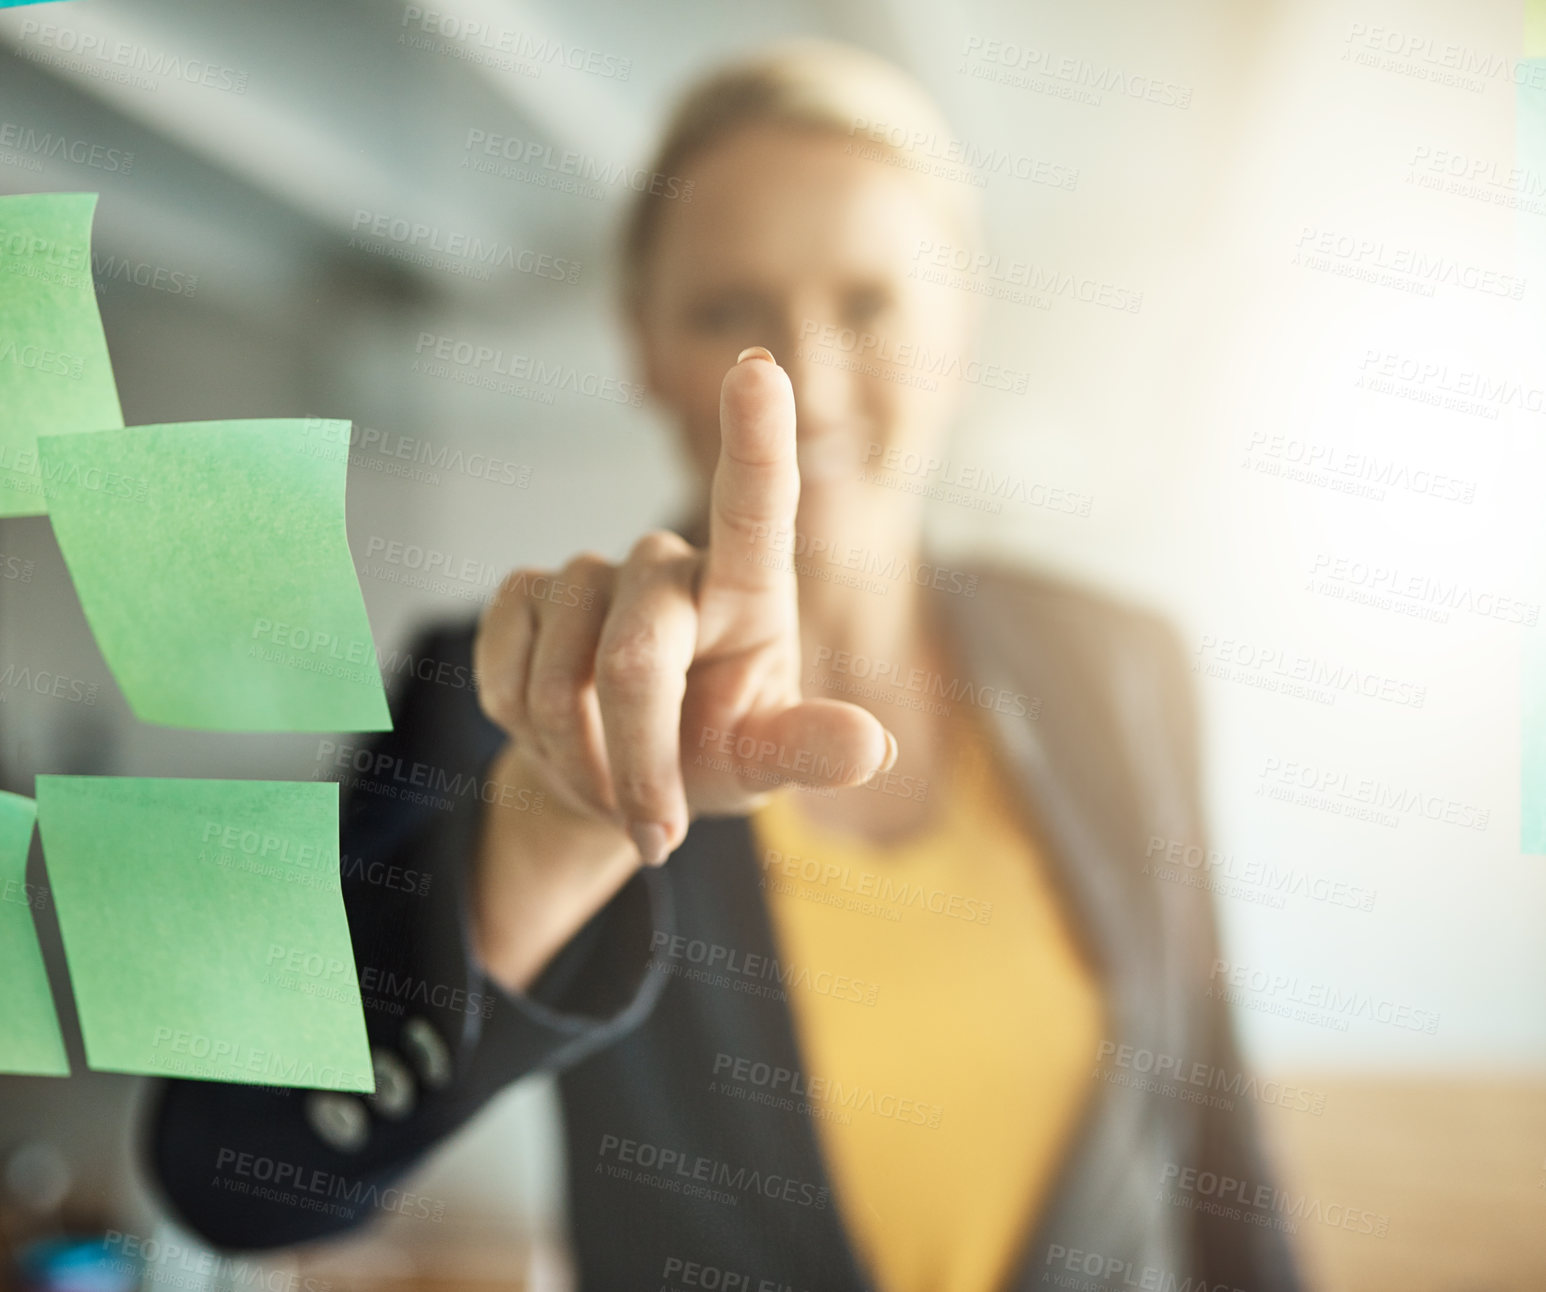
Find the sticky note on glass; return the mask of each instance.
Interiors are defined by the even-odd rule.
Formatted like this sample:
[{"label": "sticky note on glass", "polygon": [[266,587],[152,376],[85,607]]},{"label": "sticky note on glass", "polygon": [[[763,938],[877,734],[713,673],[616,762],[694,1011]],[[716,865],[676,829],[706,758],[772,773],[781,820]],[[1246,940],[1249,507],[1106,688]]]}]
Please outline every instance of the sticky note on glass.
[{"label": "sticky note on glass", "polygon": [[[1546,854],[1546,633],[1538,627],[1524,637],[1522,648],[1521,815],[1520,850],[1527,854]],[[1540,174],[1546,165],[1546,87],[1546,61],[1533,57],[1519,68],[1530,75],[1516,75],[1515,164],[1519,174]],[[1521,206],[1516,212],[1516,263],[1522,278],[1538,281],[1546,269],[1546,233],[1538,217]],[[1526,54],[1546,52],[1546,0],[1528,0],[1525,9]],[[1530,331],[1524,342],[1526,352],[1538,353],[1546,338],[1540,311],[1535,309],[1522,320]],[[1546,526],[1539,526],[1535,550],[1546,552]]]},{"label": "sticky note on glass", "polygon": [[0,791],[0,995],[0,1073],[69,1076],[69,1067],[32,916],[33,907],[43,893],[25,883],[26,866],[35,815],[34,800]]},{"label": "sticky note on glass", "polygon": [[337,784],[328,783],[54,776],[36,777],[39,828],[90,1068],[283,1086],[369,1091],[375,1086],[339,873]]},{"label": "sticky note on glass", "polygon": [[1526,854],[1546,854],[1546,646],[1532,638],[1523,646],[1522,697],[1521,814],[1520,851]]},{"label": "sticky note on glass", "polygon": [[[1523,11],[1523,54],[1525,59],[1539,59],[1546,54],[1546,0],[1524,0]],[[1516,83],[1521,79],[1516,75]]]},{"label": "sticky note on glass", "polygon": [[390,729],[391,723],[366,610],[349,550],[345,525],[346,458],[333,449],[348,434],[348,423],[313,419],[275,419],[153,425],[39,437],[39,449],[53,528],[95,639],[136,716],[145,722],[198,729],[240,731],[368,731]]},{"label": "sticky note on glass", "polygon": [[0,517],[44,514],[47,506],[35,439],[39,433],[121,427],[123,420],[93,286],[90,239],[96,193],[0,196]]}]

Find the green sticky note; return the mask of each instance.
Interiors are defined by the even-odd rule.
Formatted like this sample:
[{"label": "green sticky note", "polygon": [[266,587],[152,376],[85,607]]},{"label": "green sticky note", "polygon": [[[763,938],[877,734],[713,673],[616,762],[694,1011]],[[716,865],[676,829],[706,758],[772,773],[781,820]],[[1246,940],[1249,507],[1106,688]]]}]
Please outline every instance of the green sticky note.
[{"label": "green sticky note", "polygon": [[228,731],[369,731],[390,729],[391,723],[366,610],[348,545],[345,523],[346,456],[336,452],[349,424],[318,419],[273,419],[157,425],[41,436],[39,448],[53,528],[98,646],[138,719],[163,725]]},{"label": "green sticky note", "polygon": [[171,1075],[258,1084],[371,1092],[374,1079],[339,874],[337,785],[332,783],[93,777],[41,775],[36,778],[39,825],[90,1068],[111,1071]]},{"label": "green sticky note", "polygon": [[5,999],[0,1009],[0,1072],[36,1075],[68,1076],[70,1070],[31,913],[35,893],[24,882],[35,813],[34,800],[0,791],[0,991]]},{"label": "green sticky note", "polygon": [[1546,0],[1524,0],[1523,9],[1523,54],[1526,59],[1539,59],[1546,54]]},{"label": "green sticky note", "polygon": [[[1522,644],[1521,801],[1520,850],[1526,854],[1546,854],[1546,628],[1536,627],[1527,634]],[[1515,164],[1520,173],[1538,175],[1546,171],[1546,75],[1546,61],[1536,58],[1521,66],[1531,74],[1521,76],[1515,90]],[[1546,229],[1537,215],[1520,208],[1515,219],[1517,274],[1526,281],[1540,283],[1546,276]],[[1525,316],[1530,332],[1526,349],[1538,354],[1546,343],[1546,324],[1538,292],[1527,298],[1535,304]],[[1535,550],[1546,552],[1546,526],[1538,515]],[[1527,27],[1532,10],[1539,19],[1546,10],[1546,0],[1526,9]]]},{"label": "green sticky note", "polygon": [[1520,851],[1527,854],[1546,854],[1546,642],[1541,639],[1543,630],[1537,627],[1522,648],[1521,814]]},{"label": "green sticky note", "polygon": [[39,433],[122,427],[123,420],[93,286],[90,235],[97,196],[91,192],[0,196],[0,517],[44,514],[46,509],[44,484],[40,474],[36,438]]}]

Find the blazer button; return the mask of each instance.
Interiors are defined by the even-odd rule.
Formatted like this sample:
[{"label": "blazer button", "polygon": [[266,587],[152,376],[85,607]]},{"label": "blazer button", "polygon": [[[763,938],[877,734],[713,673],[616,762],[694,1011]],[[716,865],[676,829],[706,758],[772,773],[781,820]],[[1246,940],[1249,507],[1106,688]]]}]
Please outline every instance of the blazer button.
[{"label": "blazer button", "polygon": [[363,1148],[369,1137],[369,1117],[364,1103],[357,1096],[336,1092],[311,1092],[305,1100],[305,1114],[313,1130],[323,1142],[339,1152],[352,1153]]},{"label": "blazer button", "polygon": [[411,1113],[416,1103],[416,1085],[412,1074],[404,1063],[388,1049],[376,1048],[372,1051],[373,1066],[376,1088],[374,1093],[365,1096],[365,1100],[376,1113],[385,1119],[394,1121],[403,1119]]},{"label": "blazer button", "polygon": [[436,1029],[423,1017],[416,1016],[407,1020],[401,1029],[400,1043],[422,1082],[431,1089],[442,1089],[450,1083],[452,1076],[452,1067],[450,1051]]}]

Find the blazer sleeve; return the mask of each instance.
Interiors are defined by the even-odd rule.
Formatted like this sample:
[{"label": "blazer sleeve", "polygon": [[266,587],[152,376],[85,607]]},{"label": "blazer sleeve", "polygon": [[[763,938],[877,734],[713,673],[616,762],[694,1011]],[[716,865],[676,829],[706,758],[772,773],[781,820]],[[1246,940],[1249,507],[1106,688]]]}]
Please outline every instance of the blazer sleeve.
[{"label": "blazer sleeve", "polygon": [[[1193,1247],[1205,1287],[1223,1286],[1247,1292],[1302,1292],[1303,1284],[1293,1247],[1282,1230],[1199,1209],[1194,1214]],[[1197,696],[1185,650],[1170,623],[1153,618],[1145,630],[1151,658],[1156,659],[1164,726],[1174,742],[1172,758],[1184,815],[1193,823],[1188,837],[1205,843],[1209,836],[1202,791],[1202,760]],[[1201,1104],[1192,1161],[1201,1171],[1275,1189],[1280,1185],[1264,1139],[1253,1100],[1241,1096],[1228,1105]],[[1197,922],[1206,933],[1191,946],[1195,993],[1202,1001],[1201,1033],[1208,1038],[1207,1061],[1213,1070],[1244,1077],[1248,1070],[1239,1047],[1233,1014],[1225,999],[1204,994],[1219,943],[1216,908],[1207,888],[1197,888]]]},{"label": "blazer sleeve", "polygon": [[[377,1087],[369,1096],[180,1079],[163,1081],[146,1128],[149,1166],[174,1214],[214,1246],[229,1249],[269,1248],[322,1238],[388,1212],[437,1219],[441,1204],[402,1186],[401,1179],[428,1150],[463,1125],[507,1084],[535,1070],[562,1070],[621,1038],[647,1018],[667,979],[649,970],[650,949],[675,929],[666,870],[644,867],[564,946],[527,993],[510,994],[485,979],[470,950],[466,874],[485,802],[498,791],[484,776],[503,739],[477,706],[469,628],[430,633],[382,665],[412,676],[395,705],[395,729],[370,741],[321,740],[317,775],[341,780],[341,878]],[[540,812],[541,798],[515,806]]]}]

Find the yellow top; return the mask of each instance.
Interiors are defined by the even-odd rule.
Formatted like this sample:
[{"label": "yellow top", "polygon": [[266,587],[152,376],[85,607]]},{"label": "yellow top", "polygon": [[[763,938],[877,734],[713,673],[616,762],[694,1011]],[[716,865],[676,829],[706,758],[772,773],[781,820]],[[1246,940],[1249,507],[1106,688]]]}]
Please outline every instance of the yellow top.
[{"label": "yellow top", "polygon": [[1043,1205],[1092,1083],[1104,1014],[1099,988],[1077,948],[1042,856],[1026,833],[976,724],[953,719],[949,783],[929,783],[926,793],[941,799],[925,832],[885,848],[817,826],[802,814],[799,794],[777,795],[751,818],[762,862],[762,885],[789,983],[789,1002],[808,1080],[806,1100],[833,1182],[835,1201],[856,1250],[882,1292],[990,1292],[1004,1285]]}]

